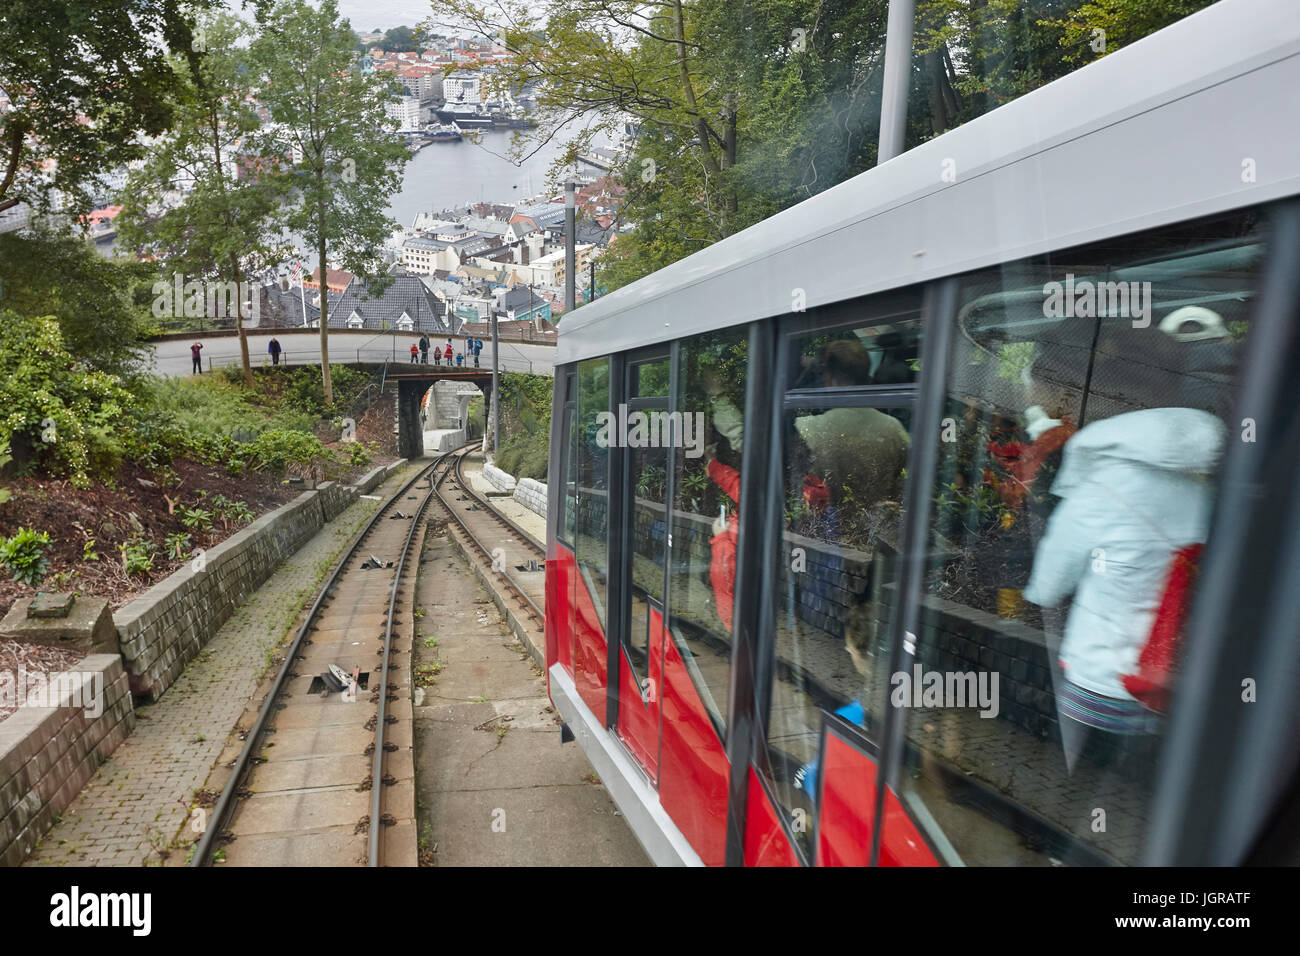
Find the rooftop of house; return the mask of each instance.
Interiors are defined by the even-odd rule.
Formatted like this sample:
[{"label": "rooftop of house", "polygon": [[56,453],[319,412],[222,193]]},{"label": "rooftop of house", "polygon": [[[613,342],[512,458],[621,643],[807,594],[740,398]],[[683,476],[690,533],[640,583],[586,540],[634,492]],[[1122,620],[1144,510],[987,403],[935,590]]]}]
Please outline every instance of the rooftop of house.
[{"label": "rooftop of house", "polygon": [[[343,291],[353,280],[355,275],[345,270],[327,269],[327,287],[333,291]],[[318,265],[313,271],[310,279],[305,281],[305,285],[309,287],[319,287],[320,281],[320,269]]]},{"label": "rooftop of house", "polygon": [[372,293],[366,280],[356,278],[330,310],[329,325],[333,328],[345,328],[356,324],[356,317],[361,319],[361,328],[379,330],[401,328],[403,316],[410,317],[412,330],[444,333],[455,330],[448,325],[445,304],[430,292],[418,276],[407,275],[393,276],[386,288],[380,293]]}]

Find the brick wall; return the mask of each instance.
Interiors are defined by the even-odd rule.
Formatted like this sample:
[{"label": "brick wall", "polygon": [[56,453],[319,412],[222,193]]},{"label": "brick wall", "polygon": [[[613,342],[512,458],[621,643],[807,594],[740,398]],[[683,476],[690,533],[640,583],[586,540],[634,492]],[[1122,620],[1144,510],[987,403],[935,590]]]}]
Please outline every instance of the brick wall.
[{"label": "brick wall", "polygon": [[996,672],[999,676],[999,717],[1030,733],[1043,737],[1053,737],[1056,728],[1057,712],[1050,669],[1052,664],[1043,632],[1019,622],[933,596],[923,598],[922,629],[917,649],[918,659],[926,669],[957,672],[976,671]]},{"label": "brick wall", "polygon": [[[99,654],[86,657],[63,685],[53,706],[24,706],[0,724],[0,825],[0,866],[15,866],[21,863],[108,757],[133,729],[135,719],[126,673],[117,654]],[[92,696],[95,689],[101,690],[97,704]],[[87,711],[99,713],[91,718]]]}]

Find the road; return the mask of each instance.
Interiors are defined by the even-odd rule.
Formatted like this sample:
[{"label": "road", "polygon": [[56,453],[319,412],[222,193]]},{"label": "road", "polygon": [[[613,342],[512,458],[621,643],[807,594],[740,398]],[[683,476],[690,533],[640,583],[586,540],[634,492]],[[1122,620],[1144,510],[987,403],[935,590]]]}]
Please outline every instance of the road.
[{"label": "road", "polygon": [[[192,373],[190,346],[194,340],[203,343],[202,359],[204,371],[239,362],[240,352],[237,338],[233,333],[229,335],[167,340],[154,343],[156,374],[167,376],[186,376]],[[387,359],[409,360],[410,345],[418,341],[418,333],[377,333],[370,335],[331,329],[329,340],[329,356],[333,363],[379,363]],[[501,370],[553,375],[554,346],[511,342],[501,342]],[[281,361],[296,365],[320,363],[319,331],[277,330],[274,334],[279,340],[283,349]],[[259,332],[248,335],[251,362],[256,366],[271,364],[267,349],[272,334]],[[480,359],[481,367],[490,369],[492,346],[488,338],[484,337],[484,347]],[[462,348],[465,340],[463,336],[452,336],[456,346]],[[445,343],[445,338],[430,337],[434,347]]]}]

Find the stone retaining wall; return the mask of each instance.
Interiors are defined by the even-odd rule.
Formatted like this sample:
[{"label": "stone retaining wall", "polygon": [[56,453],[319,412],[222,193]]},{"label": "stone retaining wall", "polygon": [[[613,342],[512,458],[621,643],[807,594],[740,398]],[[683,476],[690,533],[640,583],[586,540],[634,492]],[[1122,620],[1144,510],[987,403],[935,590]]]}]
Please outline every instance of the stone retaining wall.
[{"label": "stone retaining wall", "polygon": [[327,482],[260,518],[191,562],[113,614],[120,646],[133,695],[151,702],[158,698],[236,610],[289,557],[364,492],[372,489],[405,462],[401,460],[368,473],[356,487]]},{"label": "stone retaining wall", "polygon": [[1032,734],[1049,739],[1056,734],[1057,710],[1050,668],[1052,664],[1043,632],[1017,621],[1004,618],[931,595],[923,597],[921,638],[917,650],[918,659],[925,669],[955,672],[982,671],[999,674],[999,717]]},{"label": "stone retaining wall", "polygon": [[500,469],[490,462],[485,462],[482,471],[483,476],[491,485],[499,491],[512,494],[517,486],[514,477]]},{"label": "stone retaining wall", "polygon": [[513,499],[535,513],[545,518],[547,510],[547,485],[530,478],[523,478],[517,484],[513,494]]},{"label": "stone retaining wall", "polygon": [[461,447],[467,442],[465,430],[454,430],[445,432],[438,436],[436,443],[429,440],[429,431],[425,431],[425,450],[429,453],[439,453],[452,451]]},{"label": "stone retaining wall", "polygon": [[24,706],[0,724],[0,830],[0,866],[15,866],[21,863],[103,763],[133,729],[135,720],[127,676],[118,654],[98,654],[85,657],[73,672],[52,679],[58,682],[57,697],[44,701],[55,706]]}]

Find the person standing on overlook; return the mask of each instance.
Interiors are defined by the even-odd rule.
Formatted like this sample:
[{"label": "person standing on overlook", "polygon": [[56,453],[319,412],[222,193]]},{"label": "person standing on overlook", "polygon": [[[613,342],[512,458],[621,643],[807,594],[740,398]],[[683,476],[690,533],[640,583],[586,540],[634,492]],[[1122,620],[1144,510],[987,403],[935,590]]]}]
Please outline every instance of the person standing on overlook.
[{"label": "person standing on overlook", "polygon": [[192,361],[192,374],[202,374],[201,359],[201,351],[204,346],[201,342],[196,342],[191,345]]}]

